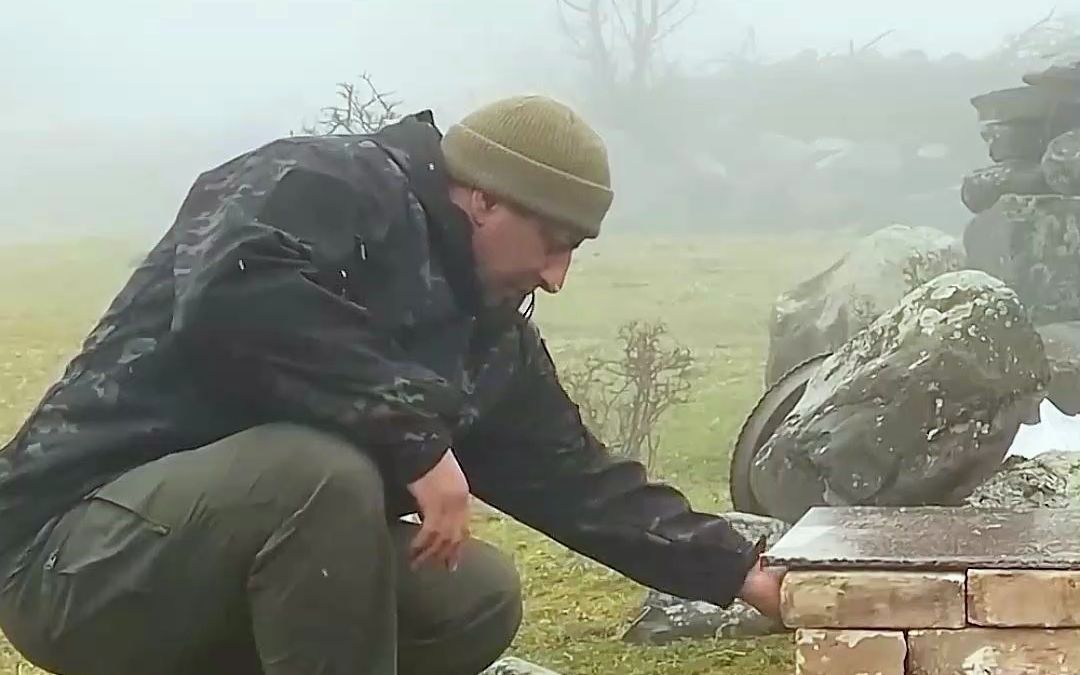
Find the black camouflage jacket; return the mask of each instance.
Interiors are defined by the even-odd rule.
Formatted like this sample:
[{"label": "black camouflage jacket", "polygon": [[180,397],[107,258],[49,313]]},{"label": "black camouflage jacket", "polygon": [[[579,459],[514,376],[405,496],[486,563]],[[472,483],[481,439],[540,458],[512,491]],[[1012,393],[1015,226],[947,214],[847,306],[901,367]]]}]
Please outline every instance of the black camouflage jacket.
[{"label": "black camouflage jacket", "polygon": [[194,448],[254,425],[283,419],[339,432],[372,455],[384,470],[399,513],[409,512],[404,485],[426,472],[452,446],[476,495],[508,514],[645,585],[683,597],[730,604],[755,556],[755,549],[722,519],[691,511],[685,498],[671,487],[647,483],[642,465],[611,456],[583,425],[577,408],[565,394],[537,328],[514,308],[483,310],[473,264],[468,220],[449,200],[436,127],[428,112],[406,118],[374,135],[281,139],[201,174],[182,205],[175,223],[131,277],[63,374],[0,457],[0,553],[23,549],[73,503],[128,469],[175,451]]}]

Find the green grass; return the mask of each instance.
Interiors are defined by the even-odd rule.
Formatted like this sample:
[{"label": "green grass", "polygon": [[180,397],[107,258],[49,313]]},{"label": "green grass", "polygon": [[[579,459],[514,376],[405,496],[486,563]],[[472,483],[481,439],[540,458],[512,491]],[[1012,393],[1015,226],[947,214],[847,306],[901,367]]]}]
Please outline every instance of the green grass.
[{"label": "green grass", "polygon": [[[728,509],[727,466],[730,446],[745,415],[762,391],[762,367],[766,356],[768,319],[773,299],[793,284],[829,264],[845,244],[845,239],[805,235],[779,239],[720,237],[667,238],[615,237],[588,245],[578,255],[567,287],[558,297],[540,297],[536,314],[558,361],[568,363],[584,351],[614,348],[618,325],[630,319],[665,320],[672,337],[692,348],[698,363],[691,402],[673,409],[662,425],[662,451],[653,475],[684,490],[699,510],[715,511]],[[517,655],[570,675],[619,673],[646,675],[663,673],[776,675],[792,672],[790,638],[688,641],[665,647],[634,647],[618,639],[636,613],[645,592],[641,587],[572,553],[499,514],[480,517],[477,532],[516,558],[526,593],[526,620],[512,650]],[[127,275],[137,247],[129,243],[88,241],[73,244],[11,246],[0,252],[0,443],[10,436],[60,371]],[[35,673],[0,641],[0,675]]]}]

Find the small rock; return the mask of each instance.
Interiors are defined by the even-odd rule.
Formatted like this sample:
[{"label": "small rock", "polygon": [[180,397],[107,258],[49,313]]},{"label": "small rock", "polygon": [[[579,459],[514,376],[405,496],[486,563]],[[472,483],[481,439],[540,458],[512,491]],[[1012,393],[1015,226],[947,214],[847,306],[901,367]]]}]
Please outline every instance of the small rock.
[{"label": "small rock", "polygon": [[[661,645],[680,639],[742,638],[785,632],[786,628],[779,622],[766,617],[752,607],[738,600],[726,609],[701,601],[690,601],[650,594],[646,602],[647,606],[622,637],[625,641],[635,644]],[[670,601],[674,603],[666,606],[656,606],[657,604]]]},{"label": "small rock", "polygon": [[973,491],[964,501],[965,505],[980,508],[1028,509],[1039,508],[1080,508],[1080,453],[1064,451],[1050,451],[1031,457],[1016,455],[1008,457],[996,473]]},{"label": "small rock", "polygon": [[536,665],[515,657],[507,657],[497,661],[482,672],[480,675],[560,675],[554,671]]},{"label": "small rock", "polygon": [[[786,631],[782,623],[768,618],[749,605],[737,600],[727,609],[705,602],[684,599],[656,591],[650,591],[646,597],[641,614],[623,635],[624,640],[637,644],[664,644],[678,639],[691,638],[736,638],[766,635]],[[753,542],[764,536],[770,542],[777,542],[791,527],[783,521],[753,514],[730,512],[721,515],[742,536]]]}]

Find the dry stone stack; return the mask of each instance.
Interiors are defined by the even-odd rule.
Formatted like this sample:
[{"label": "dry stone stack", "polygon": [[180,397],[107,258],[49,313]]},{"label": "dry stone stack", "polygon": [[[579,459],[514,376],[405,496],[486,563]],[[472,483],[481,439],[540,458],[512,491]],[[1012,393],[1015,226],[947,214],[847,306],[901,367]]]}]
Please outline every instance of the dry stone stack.
[{"label": "dry stone stack", "polygon": [[1036,325],[1080,320],[1080,63],[1067,67],[1056,67],[1025,77],[1025,85],[991,92],[972,98],[993,165],[975,171],[964,179],[961,196],[965,205],[976,214],[964,232],[964,244],[969,265],[1000,278],[1017,291]]}]

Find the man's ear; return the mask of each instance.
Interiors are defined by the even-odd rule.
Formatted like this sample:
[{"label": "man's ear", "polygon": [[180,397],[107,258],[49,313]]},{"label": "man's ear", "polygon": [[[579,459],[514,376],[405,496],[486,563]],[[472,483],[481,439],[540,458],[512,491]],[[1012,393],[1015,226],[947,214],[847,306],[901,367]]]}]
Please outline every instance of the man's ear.
[{"label": "man's ear", "polygon": [[495,197],[482,190],[474,189],[470,196],[470,200],[473,212],[473,219],[478,227],[484,226],[487,222],[489,217],[497,207],[498,203]]}]

